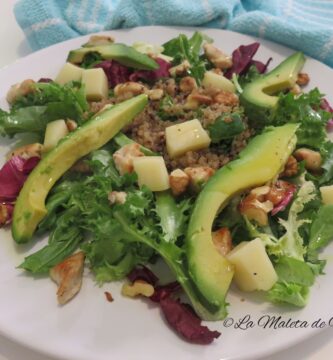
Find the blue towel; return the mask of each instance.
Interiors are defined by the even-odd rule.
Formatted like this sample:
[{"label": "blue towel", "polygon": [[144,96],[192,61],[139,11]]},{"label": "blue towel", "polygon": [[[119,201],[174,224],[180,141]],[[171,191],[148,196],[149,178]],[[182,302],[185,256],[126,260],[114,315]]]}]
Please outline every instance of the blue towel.
[{"label": "blue towel", "polygon": [[17,21],[25,33],[33,51],[64,40],[85,34],[119,28],[126,28],[147,25],[168,25],[201,26],[216,28],[224,28],[272,40],[302,51],[311,56],[333,67],[333,0],[186,0],[48,0],[19,0],[15,7],[15,13]]}]

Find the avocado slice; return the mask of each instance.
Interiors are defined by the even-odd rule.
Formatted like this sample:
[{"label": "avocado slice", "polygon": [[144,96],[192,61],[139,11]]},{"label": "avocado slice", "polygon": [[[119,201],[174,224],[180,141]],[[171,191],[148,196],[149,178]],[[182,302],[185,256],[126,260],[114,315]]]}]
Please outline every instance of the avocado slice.
[{"label": "avocado slice", "polygon": [[268,119],[271,112],[277,105],[279,97],[274,95],[280,91],[290,88],[295,85],[299,71],[301,70],[305,61],[304,53],[297,52],[286,59],[270,72],[262,76],[245,86],[241,95],[240,96],[240,100],[250,121],[252,126],[259,127],[267,125]]},{"label": "avocado slice", "polygon": [[12,226],[12,236],[17,243],[24,243],[30,240],[37,226],[46,214],[45,200],[50,190],[56,182],[77,160],[104,145],[126,125],[139,113],[143,110],[148,101],[146,95],[140,95],[107,109],[96,115],[75,131],[69,134],[52,150],[43,158],[29,176],[22,189],[17,199],[14,210]]},{"label": "avocado slice", "polygon": [[147,55],[139,52],[132,47],[126,45],[124,44],[119,43],[113,44],[99,46],[87,47],[82,47],[78,49],[70,51],[66,61],[74,64],[78,64],[82,62],[85,55],[92,52],[96,52],[100,54],[103,59],[108,60],[115,60],[124,65],[130,67],[138,69],[147,70],[156,70],[159,66],[154,60]]},{"label": "avocado slice", "polygon": [[212,241],[212,226],[217,213],[222,210],[233,196],[249,188],[262,185],[274,179],[281,170],[296,145],[296,132],[298,125],[294,124],[288,124],[280,127],[270,128],[254,138],[240,154],[238,159],[231,162],[216,172],[210,179],[197,198],[190,220],[186,239],[188,264],[190,276],[199,291],[210,304],[213,313],[201,312],[201,308],[195,308],[201,317],[207,320],[217,320],[226,316],[226,308],[225,297],[234,273],[232,265],[216,249]]}]

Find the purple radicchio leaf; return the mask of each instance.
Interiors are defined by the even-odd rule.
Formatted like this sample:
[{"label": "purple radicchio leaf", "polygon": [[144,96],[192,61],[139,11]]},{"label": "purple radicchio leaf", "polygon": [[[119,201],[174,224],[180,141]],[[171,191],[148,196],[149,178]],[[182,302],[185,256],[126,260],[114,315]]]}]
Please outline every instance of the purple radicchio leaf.
[{"label": "purple radicchio leaf", "polygon": [[159,68],[155,70],[139,70],[135,71],[130,75],[130,79],[131,81],[135,81],[144,80],[148,82],[152,82],[156,81],[161,78],[168,77],[169,77],[169,70],[171,66],[172,65],[168,62],[160,58],[156,58],[155,61],[159,64]]},{"label": "purple radicchio leaf", "polygon": [[205,326],[201,325],[201,319],[197,316],[189,305],[182,303],[178,300],[175,300],[169,297],[161,300],[160,305],[164,315],[166,319],[169,324],[180,336],[184,338],[188,341],[192,343],[198,344],[205,345],[212,343],[214,339],[219,337],[221,334],[217,331],[212,331]]},{"label": "purple radicchio leaf", "polygon": [[94,66],[96,68],[102,68],[104,71],[108,79],[109,88],[113,88],[114,87],[118,84],[123,83],[129,80],[130,74],[130,69],[127,67],[113,60],[106,60],[99,63]]},{"label": "purple radicchio leaf", "polygon": [[266,72],[268,66],[272,59],[273,58],[269,58],[266,63],[262,63],[261,61],[253,60],[253,58],[257,51],[260,45],[259,41],[248,45],[242,45],[233,51],[232,56],[232,62],[233,64],[231,68],[227,70],[224,76],[230,79],[234,73],[240,75],[242,75],[246,73],[252,65],[255,65],[259,73],[263,73]]},{"label": "purple radicchio leaf", "polygon": [[271,213],[273,216],[277,214],[279,212],[285,210],[289,203],[291,202],[296,191],[296,186],[291,186],[286,190],[284,198],[272,209]]},{"label": "purple radicchio leaf", "polygon": [[38,163],[41,159],[38,157],[32,157],[28,159],[25,159],[19,156],[13,156],[6,162],[0,170],[0,201],[6,203],[15,201],[21,189],[29,174]]}]

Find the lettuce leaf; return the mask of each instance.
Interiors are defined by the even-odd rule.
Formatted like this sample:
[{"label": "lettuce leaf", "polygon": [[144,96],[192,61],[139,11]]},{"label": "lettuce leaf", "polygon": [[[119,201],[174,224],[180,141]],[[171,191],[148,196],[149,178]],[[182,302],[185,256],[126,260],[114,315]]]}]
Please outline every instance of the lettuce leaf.
[{"label": "lettuce leaf", "polygon": [[61,86],[53,82],[47,83],[35,83],[35,91],[17,99],[14,104],[13,103],[10,113],[0,109],[0,131],[1,135],[11,137],[20,133],[32,133],[37,135],[42,139],[45,131],[46,125],[53,120],[70,118],[82,124],[84,120],[83,115],[88,108],[88,104],[85,98],[83,85],[74,82]]},{"label": "lettuce leaf", "polygon": [[310,238],[307,251],[307,256],[310,261],[316,261],[318,258],[318,251],[324,247],[333,240],[333,225],[332,221],[333,217],[333,204],[327,205],[322,205],[319,210],[311,226],[310,231]]},{"label": "lettuce leaf", "polygon": [[323,96],[316,87],[308,93],[305,93],[297,97],[291,93],[281,94],[279,100],[276,110],[272,113],[270,121],[271,124],[276,126],[291,122],[292,123],[300,123],[300,126],[297,131],[297,144],[314,148],[319,149],[326,140],[326,124],[331,117],[330,113],[321,108],[321,104]]}]

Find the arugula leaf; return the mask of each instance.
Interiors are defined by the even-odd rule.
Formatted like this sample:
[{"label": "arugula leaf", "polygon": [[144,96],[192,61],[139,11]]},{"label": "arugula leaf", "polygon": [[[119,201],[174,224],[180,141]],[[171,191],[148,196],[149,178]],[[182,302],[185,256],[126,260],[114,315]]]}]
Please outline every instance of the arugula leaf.
[{"label": "arugula leaf", "polygon": [[332,221],[333,215],[333,204],[323,205],[320,207],[316,217],[311,226],[310,231],[310,240],[308,245],[307,256],[310,261],[316,261],[318,258],[318,251],[325,246],[331,241],[333,240],[333,225]]},{"label": "arugula leaf", "polygon": [[208,126],[210,137],[213,143],[218,143],[222,140],[232,139],[239,134],[245,130],[245,126],[239,113],[225,113],[217,118],[214,123]]},{"label": "arugula leaf", "polygon": [[79,213],[75,206],[64,211],[61,215],[57,217],[57,226],[51,233],[49,240],[49,244],[38,251],[27,257],[25,259],[23,263],[19,265],[19,268],[29,271],[35,274],[46,274],[51,268],[59,263],[69,256],[76,250],[83,239],[83,233],[78,223]]},{"label": "arugula leaf", "polygon": [[80,67],[87,69],[92,68],[96,65],[104,60],[99,52],[90,52],[85,55],[81,64],[80,63]]},{"label": "arugula leaf", "polygon": [[279,281],[295,283],[300,285],[307,286],[312,286],[315,280],[315,276],[311,268],[306,262],[298,260],[297,259],[285,256],[281,256],[277,261],[275,268],[279,278]]},{"label": "arugula leaf", "polygon": [[247,72],[243,75],[241,75],[237,77],[239,85],[242,87],[240,88],[244,88],[244,86],[259,78],[261,75],[255,65],[251,65]]},{"label": "arugula leaf", "polygon": [[176,65],[186,60],[190,63],[190,69],[188,70],[188,74],[196,79],[197,83],[200,84],[206,70],[208,63],[204,58],[200,57],[200,53],[202,45],[204,41],[209,42],[213,41],[209,37],[204,34],[200,32],[195,32],[191,38],[187,38],[187,35],[181,34],[177,37],[168,41],[168,42],[162,45],[164,49],[163,54],[173,57],[173,64]]}]

